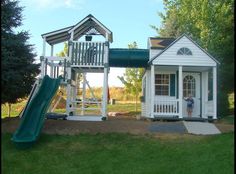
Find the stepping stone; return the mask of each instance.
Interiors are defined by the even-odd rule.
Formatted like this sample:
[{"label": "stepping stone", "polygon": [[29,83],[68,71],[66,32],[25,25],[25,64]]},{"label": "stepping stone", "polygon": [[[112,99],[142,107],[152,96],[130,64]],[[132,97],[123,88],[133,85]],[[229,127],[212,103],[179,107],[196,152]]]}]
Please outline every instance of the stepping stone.
[{"label": "stepping stone", "polygon": [[200,135],[206,135],[219,134],[221,133],[217,127],[212,123],[200,122],[195,122],[183,121],[184,125],[186,128],[188,132],[188,133]]},{"label": "stepping stone", "polygon": [[168,133],[187,133],[186,129],[182,122],[175,122],[173,123],[163,123],[153,124],[149,126],[148,125],[148,130],[151,132]]}]

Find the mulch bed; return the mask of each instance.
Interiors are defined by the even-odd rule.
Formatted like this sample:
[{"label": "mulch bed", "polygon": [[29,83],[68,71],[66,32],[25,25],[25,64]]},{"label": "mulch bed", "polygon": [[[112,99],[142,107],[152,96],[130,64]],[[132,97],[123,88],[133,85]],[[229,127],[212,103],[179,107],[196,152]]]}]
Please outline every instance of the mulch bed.
[{"label": "mulch bed", "polygon": [[[59,134],[64,135],[69,134],[89,133],[93,134],[100,133],[111,133],[115,132],[122,133],[126,133],[142,135],[149,134],[171,133],[184,134],[186,133],[185,128],[182,127],[182,122],[178,121],[174,122],[175,121],[169,122],[158,121],[138,120],[133,117],[127,117],[123,116],[121,117],[111,117],[106,121],[95,122],[85,121],[79,121],[57,120],[50,120],[52,119],[45,120],[45,123],[42,132],[48,134]],[[15,118],[6,118],[1,120],[2,132],[5,133],[5,132],[12,133],[16,130],[21,120],[17,117]],[[234,131],[234,125],[216,123],[217,128],[222,132],[227,132]]]}]

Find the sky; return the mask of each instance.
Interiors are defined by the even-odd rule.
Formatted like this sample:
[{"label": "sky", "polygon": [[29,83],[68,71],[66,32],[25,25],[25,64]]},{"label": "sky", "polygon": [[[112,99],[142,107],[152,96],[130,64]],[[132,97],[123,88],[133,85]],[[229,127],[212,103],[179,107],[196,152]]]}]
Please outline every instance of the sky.
[{"label": "sky", "polygon": [[[81,20],[88,15],[91,14],[107,27],[107,28],[113,32],[113,43],[110,44],[110,48],[127,48],[129,44],[135,41],[137,42],[139,48],[147,48],[147,38],[157,36],[156,31],[151,28],[150,25],[154,25],[160,27],[161,23],[161,19],[158,15],[158,12],[164,12],[163,4],[162,0],[19,0],[19,5],[24,6],[23,15],[23,25],[16,30],[24,30],[29,32],[30,36],[29,43],[34,44],[37,60],[42,53],[43,41],[41,35],[42,34],[77,24]],[[124,72],[125,68],[111,68],[110,71],[108,80],[109,86],[124,86],[116,76],[122,76]],[[102,86],[103,74],[88,74],[87,77],[91,86]],[[54,47],[54,53],[60,52],[63,48],[63,44]],[[46,51],[46,56],[50,56],[50,48],[48,44]]]}]

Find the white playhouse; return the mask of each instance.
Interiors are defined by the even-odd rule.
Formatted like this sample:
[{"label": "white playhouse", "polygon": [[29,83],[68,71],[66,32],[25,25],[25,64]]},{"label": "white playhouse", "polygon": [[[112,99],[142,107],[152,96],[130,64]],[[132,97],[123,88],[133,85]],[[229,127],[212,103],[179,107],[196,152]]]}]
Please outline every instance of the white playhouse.
[{"label": "white playhouse", "polygon": [[[142,116],[152,118],[175,118],[184,119],[188,117],[186,109],[186,102],[184,98],[191,94],[194,100],[194,104],[192,118],[199,119],[217,118],[217,66],[219,62],[203,49],[187,35],[184,34],[177,39],[171,38],[157,38],[151,37],[148,41],[149,57],[148,66],[142,80],[142,91],[143,95],[142,100]],[[212,99],[209,95],[209,91],[212,91]],[[214,84],[209,85],[210,81]],[[213,79],[209,80],[211,76]]]}]

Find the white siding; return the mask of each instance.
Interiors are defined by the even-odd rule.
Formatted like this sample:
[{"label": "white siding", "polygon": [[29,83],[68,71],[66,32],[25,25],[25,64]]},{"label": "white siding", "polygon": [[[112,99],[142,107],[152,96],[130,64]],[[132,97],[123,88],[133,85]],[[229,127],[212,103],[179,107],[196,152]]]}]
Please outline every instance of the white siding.
[{"label": "white siding", "polygon": [[[154,60],[153,59],[153,64],[156,65],[170,65],[197,66],[216,66],[216,62],[211,58],[197,46],[190,40],[185,36],[183,36],[183,37],[171,46],[164,52]],[[177,55],[177,51],[182,47],[186,47],[190,49],[192,53],[192,55]],[[150,54],[154,54],[155,53],[152,50]]]},{"label": "white siding", "polygon": [[146,90],[147,88],[146,92],[147,96],[146,105],[147,112],[146,116],[149,117],[151,116],[151,109],[149,108],[151,108],[150,104],[151,98],[151,85],[150,87],[151,81],[151,71],[149,70],[147,70],[147,83]]},{"label": "white siding", "polygon": [[[146,104],[146,99],[145,102],[141,102],[141,116],[146,117],[146,111],[147,113]],[[146,77],[146,88],[147,86],[147,77],[146,73],[145,73],[142,79],[142,96],[144,92],[143,89],[144,91],[143,84],[145,83],[144,80]],[[144,96],[147,97],[147,96],[148,95]]]},{"label": "white siding", "polygon": [[157,49],[150,49],[149,57],[149,61],[151,59],[162,51],[163,50]]},{"label": "white siding", "polygon": [[142,101],[141,106],[141,115],[144,117],[150,117],[150,98],[151,100],[150,95],[150,70],[146,70],[145,74],[143,78],[146,77],[146,96],[144,104]]}]

